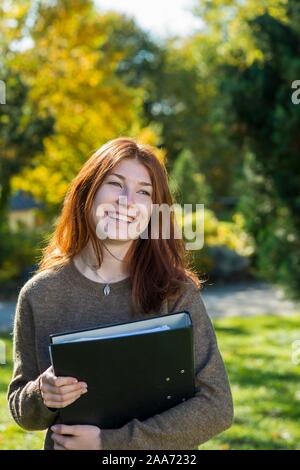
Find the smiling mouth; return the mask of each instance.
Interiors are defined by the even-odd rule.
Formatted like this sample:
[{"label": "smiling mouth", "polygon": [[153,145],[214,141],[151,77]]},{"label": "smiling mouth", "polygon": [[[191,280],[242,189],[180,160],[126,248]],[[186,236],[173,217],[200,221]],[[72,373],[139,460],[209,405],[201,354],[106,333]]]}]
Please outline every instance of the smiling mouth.
[{"label": "smiling mouth", "polygon": [[130,216],[126,216],[118,213],[110,212],[105,212],[105,216],[110,218],[114,220],[127,222],[128,224],[134,221],[136,219]]}]

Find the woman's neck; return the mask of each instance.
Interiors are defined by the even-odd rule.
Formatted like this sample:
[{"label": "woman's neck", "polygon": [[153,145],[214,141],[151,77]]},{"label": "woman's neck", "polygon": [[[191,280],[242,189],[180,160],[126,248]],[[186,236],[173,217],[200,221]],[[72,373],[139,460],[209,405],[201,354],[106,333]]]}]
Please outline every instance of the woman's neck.
[{"label": "woman's neck", "polygon": [[79,254],[74,257],[74,263],[81,273],[90,279],[94,281],[102,283],[107,282],[117,282],[129,276],[129,271],[122,260],[123,260],[132,243],[132,240],[126,241],[105,240],[105,245],[103,248],[103,259],[100,268],[96,268],[98,264],[95,253],[90,242],[88,244]]}]

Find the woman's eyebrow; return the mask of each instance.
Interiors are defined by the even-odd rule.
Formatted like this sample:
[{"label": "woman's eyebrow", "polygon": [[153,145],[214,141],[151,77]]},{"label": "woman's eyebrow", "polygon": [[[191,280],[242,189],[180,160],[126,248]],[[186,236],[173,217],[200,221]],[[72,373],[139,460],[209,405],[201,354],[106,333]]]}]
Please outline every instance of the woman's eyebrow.
[{"label": "woman's eyebrow", "polygon": [[[114,175],[122,179],[123,180],[127,179],[122,175],[116,173],[112,173],[110,174],[111,176]],[[141,181],[137,183],[145,186],[152,186],[152,184],[147,182],[146,182]]]}]

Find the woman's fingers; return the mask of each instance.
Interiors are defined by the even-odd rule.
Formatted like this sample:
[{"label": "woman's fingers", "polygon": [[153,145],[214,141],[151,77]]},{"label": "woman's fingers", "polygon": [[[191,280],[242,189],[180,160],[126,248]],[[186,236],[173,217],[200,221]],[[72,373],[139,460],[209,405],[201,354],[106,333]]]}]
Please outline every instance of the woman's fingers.
[{"label": "woman's fingers", "polygon": [[68,401],[76,397],[80,397],[81,395],[87,393],[84,391],[75,391],[77,392],[72,392],[65,394],[62,395],[62,394],[51,393],[47,394],[47,398],[57,402],[63,402]]},{"label": "woman's fingers", "polygon": [[78,391],[78,392],[87,390],[87,386],[86,383],[82,382],[78,382],[77,384],[73,385],[68,385],[60,386],[59,389],[59,393],[63,394],[64,395],[71,392],[75,392]]},{"label": "woman's fingers", "polygon": [[51,385],[56,387],[60,387],[66,385],[73,385],[78,383],[78,381],[76,378],[68,377],[57,377],[50,373],[49,373],[45,375],[46,381],[46,382]]},{"label": "woman's fingers", "polygon": [[53,433],[51,437],[56,445],[63,447],[64,450],[73,450],[74,444],[74,438],[69,436],[59,435],[55,433]]},{"label": "woman's fingers", "polygon": [[53,370],[52,365],[41,375],[40,388],[43,400],[46,406],[52,408],[61,408],[66,406],[72,403],[76,400],[83,394],[87,392],[87,384],[84,382],[78,382],[77,378],[71,377],[56,377]]},{"label": "woman's fingers", "polygon": [[54,443],[54,450],[66,450],[64,447],[56,443]]},{"label": "woman's fingers", "polygon": [[54,386],[46,383],[42,385],[42,391],[45,393],[55,394],[60,395],[64,395],[70,393],[74,393],[78,392],[79,393],[86,390],[87,388],[82,381],[78,383],[73,385],[67,385],[59,387]]},{"label": "woman's fingers", "polygon": [[43,373],[43,377],[45,381],[49,384],[53,386],[60,387],[66,385],[70,385],[78,383],[77,379],[73,377],[57,377],[54,373],[53,367],[51,366]]},{"label": "woman's fingers", "polygon": [[62,396],[58,395],[50,394],[46,396],[44,401],[46,405],[47,406],[51,408],[59,408],[67,406],[77,400],[83,394],[87,392],[82,392],[84,393],[73,393]]},{"label": "woman's fingers", "polygon": [[67,450],[65,448],[57,444],[54,444],[54,450]]},{"label": "woman's fingers", "polygon": [[85,425],[70,425],[60,424],[56,424],[52,426],[51,425],[51,429],[55,434],[53,435],[59,435],[80,436],[86,433],[86,430],[91,426]]}]

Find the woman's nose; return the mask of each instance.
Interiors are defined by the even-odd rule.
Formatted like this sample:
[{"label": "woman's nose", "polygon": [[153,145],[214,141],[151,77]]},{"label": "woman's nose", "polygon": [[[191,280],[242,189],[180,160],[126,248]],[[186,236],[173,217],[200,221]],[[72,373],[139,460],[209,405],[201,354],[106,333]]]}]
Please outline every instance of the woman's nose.
[{"label": "woman's nose", "polygon": [[127,205],[129,206],[135,202],[135,195],[134,191],[129,188],[124,188],[122,195],[124,199],[125,202],[127,198]]}]

